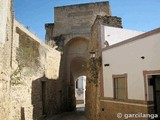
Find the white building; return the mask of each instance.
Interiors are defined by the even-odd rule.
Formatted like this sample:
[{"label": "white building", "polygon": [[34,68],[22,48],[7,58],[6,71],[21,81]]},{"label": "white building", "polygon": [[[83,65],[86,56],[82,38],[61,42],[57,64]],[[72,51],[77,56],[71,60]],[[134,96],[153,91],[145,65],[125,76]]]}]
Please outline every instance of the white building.
[{"label": "white building", "polygon": [[82,76],[78,77],[78,78],[75,82],[75,95],[77,103],[78,101],[82,101],[84,105],[85,103],[85,99],[86,85],[86,76]]},{"label": "white building", "polygon": [[102,48],[106,47],[106,43],[110,46],[117,43],[121,42],[125,40],[141,34],[144,33],[144,32],[132,30],[119,28],[115,27],[106,26],[102,25],[101,27],[102,27],[101,35],[102,45],[101,43]]},{"label": "white building", "polygon": [[[102,56],[103,78],[103,95],[101,99],[101,110],[106,111],[106,116],[112,115],[116,116],[119,112],[123,114],[129,113],[133,113],[137,114],[142,113],[142,114],[147,113],[153,113],[160,114],[160,83],[160,53],[159,55],[160,47],[160,28],[144,33],[134,31],[130,31],[119,28],[108,27],[104,27],[104,31],[102,33]],[[109,46],[104,47],[104,40],[108,42]],[[154,116],[155,119],[158,116]]]}]

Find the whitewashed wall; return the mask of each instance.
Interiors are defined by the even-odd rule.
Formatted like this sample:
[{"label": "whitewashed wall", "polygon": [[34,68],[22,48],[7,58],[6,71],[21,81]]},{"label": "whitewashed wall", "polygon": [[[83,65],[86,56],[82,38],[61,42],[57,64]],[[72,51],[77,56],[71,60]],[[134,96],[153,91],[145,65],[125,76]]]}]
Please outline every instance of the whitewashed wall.
[{"label": "whitewashed wall", "polygon": [[125,40],[133,37],[143,33],[144,32],[139,31],[131,30],[120,28],[106,26],[102,26],[102,48],[106,47],[105,46],[104,43],[106,41],[110,44],[108,45],[112,45]]},{"label": "whitewashed wall", "polygon": [[[159,55],[160,47],[160,31],[159,33],[151,35],[147,37],[143,38],[118,46],[112,48],[107,50],[104,50],[102,53],[103,66],[104,86],[104,96],[107,97],[113,97],[113,82],[112,75],[115,74],[122,74],[127,73],[128,77],[127,84],[128,82],[128,99],[145,100],[144,86],[144,82],[143,71],[146,70],[160,70],[160,53]],[[104,67],[106,66],[103,65],[107,63],[111,65],[109,66]],[[146,59],[141,59],[142,56],[146,57],[144,58]]]},{"label": "whitewashed wall", "polygon": [[[75,88],[75,94],[76,100],[85,100],[85,96],[86,86],[86,76],[82,76],[77,79],[78,85],[77,87],[79,88]],[[75,83],[76,85],[76,80]]]}]

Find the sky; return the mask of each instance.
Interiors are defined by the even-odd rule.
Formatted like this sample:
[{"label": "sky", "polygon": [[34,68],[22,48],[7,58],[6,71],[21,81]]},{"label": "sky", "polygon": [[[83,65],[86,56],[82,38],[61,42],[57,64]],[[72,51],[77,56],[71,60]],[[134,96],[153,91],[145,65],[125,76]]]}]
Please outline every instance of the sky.
[{"label": "sky", "polygon": [[[46,23],[54,23],[54,7],[61,6],[69,5],[86,3],[95,2],[108,1],[106,0],[14,0],[14,10],[15,18],[26,27],[36,35],[43,41],[45,41],[45,27],[44,27]],[[117,16],[122,18],[122,24],[124,29],[128,29],[146,32],[157,28],[160,27],[160,1],[158,0],[108,0],[110,4],[110,8],[112,13],[112,16]]]}]

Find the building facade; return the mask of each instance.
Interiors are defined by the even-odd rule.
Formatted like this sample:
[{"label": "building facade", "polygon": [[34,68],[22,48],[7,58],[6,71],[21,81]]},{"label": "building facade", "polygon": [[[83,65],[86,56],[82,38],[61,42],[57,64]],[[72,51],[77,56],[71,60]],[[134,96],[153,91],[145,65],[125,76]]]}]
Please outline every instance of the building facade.
[{"label": "building facade", "polygon": [[[118,117],[122,117],[122,119],[140,119],[138,120],[144,119],[148,120],[149,119],[153,119],[157,118],[157,114],[160,114],[159,110],[160,111],[158,103],[160,99],[159,98],[159,81],[160,83],[159,75],[159,71],[160,65],[159,63],[160,57],[158,53],[159,49],[159,45],[160,29],[155,29],[155,30],[141,34],[121,42],[103,48],[102,53],[103,78],[103,94],[100,101],[101,105],[101,109],[102,111],[100,115],[100,120],[107,119],[118,120]],[[129,114],[135,114],[138,116],[129,116]],[[152,114],[152,115],[144,117],[145,114]],[[117,116],[119,112],[121,116]]]},{"label": "building facade", "polygon": [[[89,77],[88,64],[90,57],[90,51],[95,48],[92,48],[92,44],[97,36],[97,32],[93,33],[92,28],[93,24],[94,24],[96,19],[101,19],[105,25],[113,26],[122,27],[121,23],[121,19],[117,17],[111,15],[110,6],[109,7],[109,2],[94,2],[96,3],[91,3],[65,6],[55,7],[54,12],[55,10],[54,17],[54,23],[50,23],[45,25],[46,31],[46,43],[49,45],[53,46],[58,45],[57,50],[61,51],[62,52],[62,56],[60,68],[60,83],[62,94],[62,103],[64,111],[71,111],[75,110],[76,105],[75,88],[75,82],[79,76],[87,76],[86,83],[86,101],[85,110],[86,114],[89,119],[98,119],[99,114],[98,113],[99,103],[98,105],[99,97],[98,99],[99,91],[97,85],[93,84],[92,83]],[[96,50],[98,46],[95,46]],[[94,34],[95,37],[91,36]]]}]

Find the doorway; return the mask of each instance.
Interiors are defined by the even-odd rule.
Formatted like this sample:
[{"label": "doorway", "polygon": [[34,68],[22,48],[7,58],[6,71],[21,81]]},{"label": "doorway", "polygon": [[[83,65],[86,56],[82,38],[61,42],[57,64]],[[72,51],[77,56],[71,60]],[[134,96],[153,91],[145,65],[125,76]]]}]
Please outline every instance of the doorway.
[{"label": "doorway", "polygon": [[[76,86],[75,88],[76,84],[75,81],[81,76],[86,76],[87,72],[87,63],[89,55],[88,52],[88,48],[89,40],[85,38],[81,37],[77,37],[73,38],[66,43],[64,52],[65,50],[64,54],[66,58],[65,65],[66,63],[66,77],[63,77],[66,79],[67,89],[66,93],[67,95],[67,100],[68,104],[67,106],[67,110],[71,111],[75,111],[76,109],[76,95],[75,97],[76,91],[75,93]],[[76,88],[78,89],[77,92],[79,93],[83,91],[84,90],[80,90],[80,88]]]},{"label": "doorway", "polygon": [[76,110],[79,111],[84,111],[85,107],[85,97],[86,93],[85,95],[86,91],[86,76],[79,76],[75,81],[75,91],[76,105]]},{"label": "doorway", "polygon": [[148,85],[151,89],[152,87],[152,93],[150,88],[149,94],[150,93],[149,95],[151,99],[152,97],[153,103],[154,101],[154,106],[155,114],[156,114],[160,115],[160,103],[159,105],[160,101],[160,75],[151,75],[148,80]]},{"label": "doorway", "polygon": [[42,81],[41,83],[42,91],[42,111],[43,115],[46,115],[46,81]]}]

